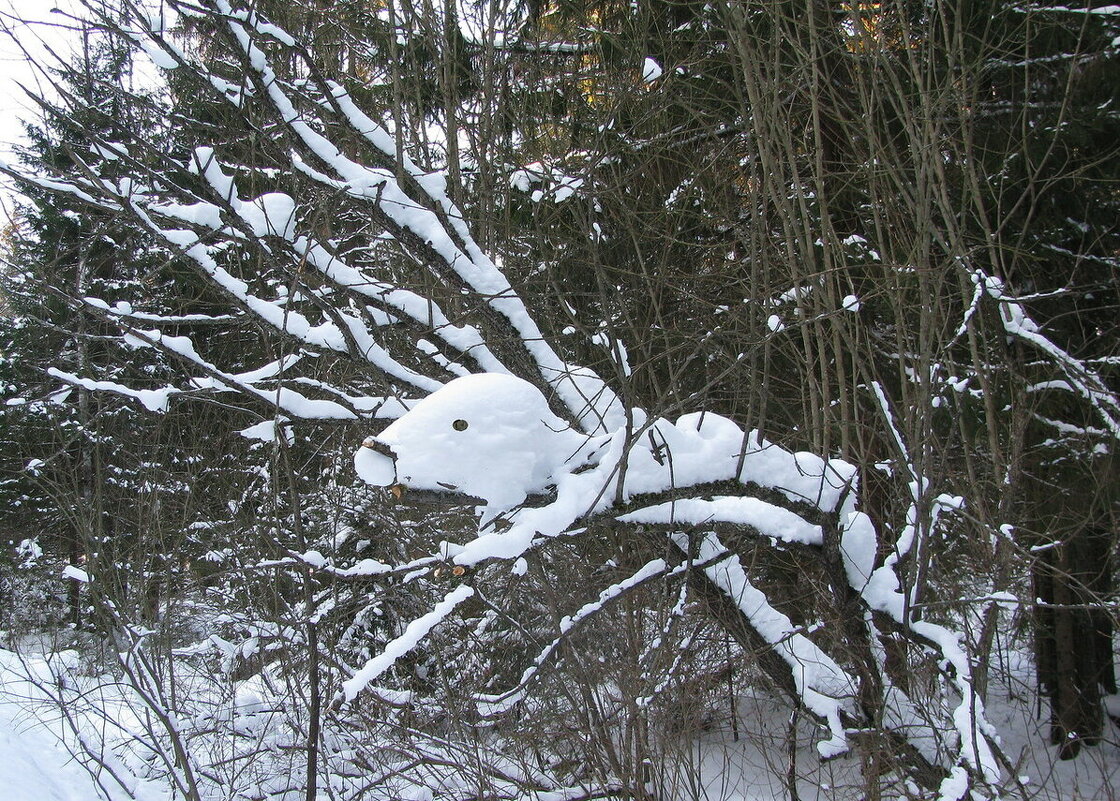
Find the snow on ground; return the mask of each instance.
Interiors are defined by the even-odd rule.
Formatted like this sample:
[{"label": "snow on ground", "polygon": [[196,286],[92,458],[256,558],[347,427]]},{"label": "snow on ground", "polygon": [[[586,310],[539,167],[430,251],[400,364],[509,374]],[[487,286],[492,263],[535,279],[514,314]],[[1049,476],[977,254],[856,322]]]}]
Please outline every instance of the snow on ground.
[{"label": "snow on ground", "polygon": [[[823,732],[804,714],[791,727],[797,739],[790,750],[791,710],[788,702],[748,690],[735,698],[738,739],[726,703],[696,710],[697,720],[685,709],[679,718],[684,730],[677,746],[668,743],[674,732],[667,731],[667,757],[657,763],[655,782],[671,791],[664,797],[713,801],[771,801],[788,798],[788,775],[795,774],[800,801],[863,798],[858,755],[853,753],[828,761],[818,760],[815,745]],[[126,723],[131,713],[120,704],[124,690],[106,690],[108,677],[83,676],[78,653],[65,650],[48,656],[20,656],[0,648],[0,798],[4,801],[124,801],[128,796],[106,779],[107,796],[63,743],[75,740],[51,699],[61,686],[69,692],[97,688],[114,721]],[[1000,731],[1003,749],[1015,766],[1022,790],[1009,796],[1042,801],[1117,801],[1120,797],[1120,728],[1109,722],[1102,745],[1085,749],[1077,759],[1062,763],[1046,739],[1046,711],[1035,709],[1032,664],[1026,651],[1006,650],[999,654],[987,707],[990,719]],[[170,789],[153,780],[132,784],[137,798],[147,801],[172,799]],[[72,717],[89,741],[94,743],[102,726],[85,710]],[[235,791],[235,782],[224,788],[210,787],[206,798],[262,797]],[[233,702],[240,707],[263,702],[247,698],[243,686]]]},{"label": "snow on ground", "polygon": [[[994,684],[986,706],[990,719],[998,728],[1005,753],[1017,767],[1016,775],[1022,785],[1003,797],[1039,801],[1117,801],[1120,797],[1120,727],[1106,722],[1105,741],[1097,747],[1083,749],[1079,758],[1064,762],[1057,759],[1057,749],[1049,745],[1046,706],[1037,715],[1031,687],[1021,685],[1022,672],[1013,679],[1013,692],[1004,681]],[[735,741],[729,718],[718,720],[693,743],[688,753],[682,753],[687,768],[697,775],[687,784],[700,789],[698,797],[712,801],[768,801],[788,799],[790,705],[763,694],[745,694],[737,698],[739,739]],[[823,762],[817,759],[814,746],[822,733],[803,713],[797,722],[793,767],[800,801],[826,801],[866,797],[861,781],[859,758],[854,754]],[[1030,669],[1024,654],[1015,659],[1023,669]]]},{"label": "snow on ground", "polygon": [[[56,710],[40,707],[37,702],[43,701],[44,691],[29,679],[29,674],[41,681],[54,682],[56,673],[43,659],[23,659],[9,651],[0,650],[0,795],[7,801],[92,801],[106,797],[97,787],[90,775],[74,758],[62,741],[63,729]],[[73,652],[64,652],[52,660],[54,667],[67,664],[66,654],[73,656]]]},{"label": "snow on ground", "polygon": [[987,703],[988,717],[1000,734],[1003,750],[1017,767],[1016,775],[1022,783],[1022,796],[1049,801],[1117,801],[1120,797],[1120,725],[1106,716],[1102,741],[1097,747],[1084,747],[1076,759],[1059,762],[1056,747],[1049,745],[1049,716],[1045,701],[1039,709],[1035,704],[1036,690],[1034,666],[1029,653],[1019,650],[1009,650],[999,655],[1000,664],[992,666],[993,671],[1008,677],[993,682]]}]

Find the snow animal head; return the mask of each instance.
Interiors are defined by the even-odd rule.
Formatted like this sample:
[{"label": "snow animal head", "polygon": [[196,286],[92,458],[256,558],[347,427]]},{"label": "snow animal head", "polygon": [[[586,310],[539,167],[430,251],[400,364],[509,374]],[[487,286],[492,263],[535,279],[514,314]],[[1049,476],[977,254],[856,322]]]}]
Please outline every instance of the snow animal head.
[{"label": "snow animal head", "polygon": [[548,486],[568,463],[574,462],[586,439],[553,413],[541,392],[529,382],[509,375],[486,373],[458,377],[421,401],[374,439],[389,447],[396,456],[396,460],[365,446],[354,456],[357,474],[371,485],[386,486],[399,484],[418,489],[459,491],[486,500],[490,512],[498,512],[520,503],[530,493]]}]

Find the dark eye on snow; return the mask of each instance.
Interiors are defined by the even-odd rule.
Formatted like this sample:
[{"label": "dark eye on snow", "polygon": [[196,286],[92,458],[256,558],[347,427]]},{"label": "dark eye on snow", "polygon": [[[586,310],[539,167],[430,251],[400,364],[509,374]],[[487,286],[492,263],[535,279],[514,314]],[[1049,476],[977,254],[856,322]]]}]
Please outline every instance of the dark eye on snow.
[{"label": "dark eye on snow", "polygon": [[456,419],[453,423],[453,428],[457,431],[463,431],[467,429],[469,424],[466,420],[462,419]]}]

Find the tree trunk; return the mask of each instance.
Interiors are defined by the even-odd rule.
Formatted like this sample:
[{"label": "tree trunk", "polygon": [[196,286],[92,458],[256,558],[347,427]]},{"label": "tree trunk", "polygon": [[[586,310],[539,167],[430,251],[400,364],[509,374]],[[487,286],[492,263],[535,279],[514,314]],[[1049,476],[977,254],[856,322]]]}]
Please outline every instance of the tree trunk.
[{"label": "tree trunk", "polygon": [[1079,753],[1082,745],[1098,745],[1103,731],[1102,692],[1117,692],[1112,650],[1113,624],[1108,612],[1099,605],[1112,586],[1112,564],[1109,532],[1099,527],[1088,526],[1076,532],[1061,544],[1047,551],[1034,567],[1035,595],[1041,602],[1037,608],[1036,654],[1040,687],[1050,701],[1051,744],[1058,745],[1060,759],[1072,759]]}]

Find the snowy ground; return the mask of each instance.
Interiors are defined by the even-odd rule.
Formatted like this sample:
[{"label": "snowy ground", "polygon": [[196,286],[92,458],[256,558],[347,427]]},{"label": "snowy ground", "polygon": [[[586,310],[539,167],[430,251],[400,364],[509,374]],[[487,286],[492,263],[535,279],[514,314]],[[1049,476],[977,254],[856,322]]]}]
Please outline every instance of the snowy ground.
[{"label": "snowy ground", "polygon": [[[1085,748],[1076,760],[1059,762],[1056,748],[1048,746],[1045,708],[1037,717],[1030,686],[1018,686],[1019,693],[1009,693],[1008,685],[1002,682],[994,686],[988,701],[988,719],[998,727],[1004,751],[1017,767],[1015,774],[1021,785],[1006,797],[1035,801],[1115,801],[1120,798],[1120,728],[1113,722],[1106,723],[1105,742],[1095,748]],[[757,801],[789,798],[785,777],[789,767],[788,730],[789,706],[768,698],[744,697],[739,699],[740,740],[735,742],[726,722],[704,737],[698,748],[706,798],[724,801]],[[795,767],[800,801],[824,801],[838,797],[862,798],[858,763],[851,755],[821,764],[814,756],[814,730],[803,723],[799,730]]]},{"label": "snowy ground", "polygon": [[106,797],[98,788],[92,777],[75,759],[63,742],[66,734],[65,727],[56,710],[42,703],[46,698],[45,687],[55,680],[55,672],[41,657],[22,660],[10,651],[0,650],[0,795],[7,801],[92,801]]},{"label": "snowy ground", "polygon": [[[106,694],[104,680],[81,676],[75,651],[63,651],[50,657],[20,656],[0,648],[0,797],[6,801],[125,801],[129,796],[105,777],[101,787],[71,753],[76,737],[51,700],[62,686],[74,691],[84,681],[100,687],[102,701],[121,702]],[[789,706],[766,697],[742,696],[737,701],[739,740],[735,739],[728,718],[714,720],[698,739],[682,744],[678,758],[665,763],[675,775],[661,777],[679,788],[680,797],[726,801],[771,801],[788,798],[786,781],[790,771]],[[1040,801],[1113,801],[1120,798],[1120,729],[1110,722],[1104,743],[1070,762],[1058,762],[1055,749],[1045,744],[1045,728],[1033,708],[1029,660],[1011,654],[1006,665],[1015,681],[996,684],[989,702],[989,719],[999,727],[1005,751],[1017,765],[1016,773],[1022,784],[1015,797]],[[850,755],[821,764],[816,758],[812,726],[800,721],[792,771],[798,776],[799,801],[821,801],[837,797],[860,798],[858,763]],[[144,800],[173,798],[168,787],[130,777],[135,796]],[[104,728],[88,711],[72,719],[90,743]],[[125,719],[130,715],[122,703],[119,709]]]}]

